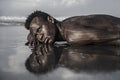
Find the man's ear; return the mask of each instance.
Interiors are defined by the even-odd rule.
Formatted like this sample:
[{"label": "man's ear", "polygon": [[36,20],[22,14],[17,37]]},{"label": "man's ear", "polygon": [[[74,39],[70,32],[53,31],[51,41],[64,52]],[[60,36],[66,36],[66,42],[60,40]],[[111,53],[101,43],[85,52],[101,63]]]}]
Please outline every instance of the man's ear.
[{"label": "man's ear", "polygon": [[54,18],[50,16],[48,16],[47,19],[50,23],[54,23]]}]

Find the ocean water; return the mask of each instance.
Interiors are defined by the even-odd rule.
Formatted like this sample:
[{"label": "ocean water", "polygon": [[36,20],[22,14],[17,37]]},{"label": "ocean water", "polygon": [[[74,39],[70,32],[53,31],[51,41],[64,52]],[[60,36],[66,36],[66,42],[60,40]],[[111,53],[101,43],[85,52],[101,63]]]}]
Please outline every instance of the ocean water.
[{"label": "ocean water", "polygon": [[[46,45],[44,46],[40,46],[35,50],[41,55],[37,58],[28,46],[25,46],[26,40],[27,42],[26,38],[28,34],[28,31],[23,27],[25,26],[0,26],[0,80],[120,80],[120,55],[119,57],[120,51],[120,47],[118,46],[81,46],[77,47],[67,46],[61,43],[53,46]],[[43,61],[41,65],[39,63],[38,65],[37,59]],[[42,68],[41,66],[42,64]]]},{"label": "ocean water", "polygon": [[[4,25],[9,26],[10,25],[15,26],[16,25],[17,26],[24,25],[26,18],[25,16],[19,17],[21,16],[0,16],[0,25],[2,26],[6,26]],[[68,17],[54,17],[58,20],[61,21],[66,18]]]}]

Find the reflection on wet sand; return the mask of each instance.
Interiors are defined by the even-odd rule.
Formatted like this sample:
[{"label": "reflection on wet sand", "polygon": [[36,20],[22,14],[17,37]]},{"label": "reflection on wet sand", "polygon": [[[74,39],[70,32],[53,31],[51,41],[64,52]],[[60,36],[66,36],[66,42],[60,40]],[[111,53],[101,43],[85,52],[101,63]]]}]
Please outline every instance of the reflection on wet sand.
[{"label": "reflection on wet sand", "polygon": [[110,72],[115,71],[120,69],[120,55],[119,57],[120,51],[120,47],[114,46],[82,46],[76,47],[68,46],[64,46],[58,45],[60,46],[53,46],[55,47],[48,45],[41,45],[32,50],[32,54],[30,55],[26,61],[25,65],[27,69],[31,72],[36,73],[46,73],[55,69],[56,68],[60,67],[64,67],[73,70],[71,71],[80,72],[82,71],[87,72],[99,72]]},{"label": "reflection on wet sand", "polygon": [[60,65],[64,65],[65,67],[73,70],[77,72],[83,71],[88,72],[98,72],[105,71],[103,72],[111,71],[115,70],[120,69],[120,60],[119,56],[117,56],[119,53],[119,48],[118,48],[114,46],[87,46],[83,47],[69,47],[68,49],[64,49],[64,54],[61,55],[61,58],[59,62]]}]

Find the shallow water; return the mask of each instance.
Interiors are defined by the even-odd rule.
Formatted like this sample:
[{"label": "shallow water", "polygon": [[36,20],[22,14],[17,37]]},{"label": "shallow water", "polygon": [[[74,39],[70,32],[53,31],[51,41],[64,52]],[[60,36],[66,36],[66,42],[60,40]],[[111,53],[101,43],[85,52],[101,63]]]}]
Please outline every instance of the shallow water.
[{"label": "shallow water", "polygon": [[[29,64],[32,62],[34,63],[35,60],[30,57],[30,55],[34,57],[35,56],[32,52],[29,47],[24,45],[26,41],[26,37],[28,33],[28,31],[22,26],[0,26],[0,80],[120,80],[120,56],[118,56],[120,53],[120,47],[114,46],[92,46],[76,47],[72,47],[63,45],[49,46],[41,46],[37,49],[41,48],[40,49],[38,53],[40,54],[44,54],[44,56],[39,55],[41,56],[37,57],[40,59],[40,58],[44,60],[45,64],[49,64],[47,66],[47,68],[41,67],[46,71],[43,74],[41,71],[37,71],[37,73],[35,73],[34,69],[35,69],[33,65],[33,67],[30,71],[28,68],[30,67],[24,63],[28,62],[25,60],[30,59],[31,61],[27,64]],[[45,70],[45,69],[49,68],[50,66],[50,70]],[[36,65],[38,65],[37,62]],[[38,67],[40,66],[41,68],[40,64]]]}]

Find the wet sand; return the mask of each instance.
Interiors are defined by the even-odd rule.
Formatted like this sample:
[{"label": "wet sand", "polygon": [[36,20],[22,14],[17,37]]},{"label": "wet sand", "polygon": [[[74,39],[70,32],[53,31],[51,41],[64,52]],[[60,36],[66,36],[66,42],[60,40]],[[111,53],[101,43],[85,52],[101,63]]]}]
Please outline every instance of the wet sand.
[{"label": "wet sand", "polygon": [[[0,26],[0,80],[120,80],[120,56],[118,56],[120,53],[120,47],[113,46],[103,47],[97,46],[93,47],[89,46],[85,47],[74,47],[60,46],[50,47],[51,49],[50,53],[49,51],[46,53],[50,54],[49,53],[57,55],[58,54],[60,55],[57,64],[53,64],[56,65],[57,65],[57,67],[48,72],[40,74],[36,74],[31,71],[27,70],[25,65],[26,61],[32,53],[29,47],[24,45],[26,41],[26,36],[28,35],[28,31],[22,26]],[[54,60],[56,60],[55,56],[53,59]]]}]

